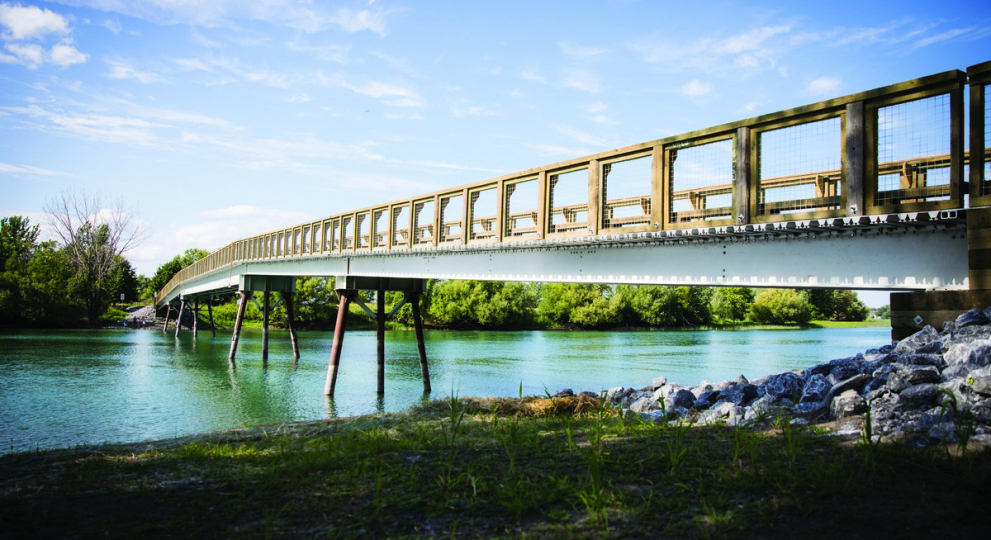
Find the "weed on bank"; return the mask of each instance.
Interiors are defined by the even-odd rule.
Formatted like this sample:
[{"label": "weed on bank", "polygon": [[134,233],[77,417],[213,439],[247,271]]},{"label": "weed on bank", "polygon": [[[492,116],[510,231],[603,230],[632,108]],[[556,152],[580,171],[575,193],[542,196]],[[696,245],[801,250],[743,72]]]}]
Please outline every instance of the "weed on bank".
[{"label": "weed on bank", "polygon": [[434,536],[448,538],[798,538],[963,536],[983,532],[982,513],[991,474],[991,453],[978,449],[963,453],[944,447],[919,447],[911,441],[877,444],[869,437],[847,439],[825,435],[782,418],[765,418],[752,426],[695,426],[685,423],[652,424],[626,417],[593,398],[457,399],[434,401],[406,413],[258,428],[145,445],[120,445],[0,456],[0,538],[188,537],[211,538],[399,538]]}]

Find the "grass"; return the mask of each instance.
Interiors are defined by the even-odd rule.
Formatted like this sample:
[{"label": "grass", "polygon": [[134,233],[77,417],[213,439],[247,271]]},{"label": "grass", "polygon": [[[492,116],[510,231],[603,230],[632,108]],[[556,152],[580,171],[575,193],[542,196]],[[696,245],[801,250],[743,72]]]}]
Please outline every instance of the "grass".
[{"label": "grass", "polygon": [[0,538],[45,537],[348,538],[402,538],[428,536],[451,538],[758,538],[917,537],[978,535],[986,528],[980,518],[991,473],[991,452],[972,447],[964,453],[918,447],[907,443],[864,444],[816,434],[779,418],[751,427],[696,426],[677,423],[655,425],[621,415],[590,398],[453,399],[431,402],[405,413],[257,428],[150,444],[104,446],[0,456]]}]

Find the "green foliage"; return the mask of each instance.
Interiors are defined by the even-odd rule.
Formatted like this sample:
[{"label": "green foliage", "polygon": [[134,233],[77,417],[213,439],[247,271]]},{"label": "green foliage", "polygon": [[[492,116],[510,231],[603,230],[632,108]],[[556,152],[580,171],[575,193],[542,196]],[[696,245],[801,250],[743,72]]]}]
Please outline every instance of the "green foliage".
[{"label": "green foliage", "polygon": [[620,302],[624,308],[624,319],[628,325],[662,327],[681,326],[697,326],[711,323],[712,318],[710,307],[712,296],[712,289],[707,287],[677,287],[645,285],[641,286],[619,285],[616,289],[616,296],[621,298]]},{"label": "green foliage", "polygon": [[769,289],[761,292],[757,295],[751,308],[750,317],[754,322],[769,324],[782,324],[790,322],[804,324],[810,321],[812,317],[812,308],[808,301],[807,296],[793,289]]},{"label": "green foliage", "polygon": [[713,314],[725,320],[734,321],[744,320],[749,312],[755,298],[755,293],[753,289],[742,287],[720,287],[714,291],[712,301],[712,310]]},{"label": "green foliage", "polygon": [[435,284],[429,294],[424,296],[428,298],[427,316],[439,324],[450,326],[465,324],[487,328],[525,328],[534,325],[534,309],[537,303],[537,297],[532,287],[519,282],[495,282],[466,280],[464,281],[443,281]]},{"label": "green foliage", "polygon": [[804,293],[813,309],[813,318],[820,320],[849,321],[862,321],[866,319],[870,311],[859,299],[855,291],[845,290],[808,289]]},{"label": "green foliage", "polygon": [[874,315],[881,319],[891,319],[891,313],[890,306],[887,304],[879,307],[873,310]]},{"label": "green foliage", "polygon": [[37,242],[38,226],[31,226],[27,218],[15,216],[0,220],[0,295],[0,326],[29,327],[78,326],[85,320],[86,313],[85,306],[74,292],[72,282],[78,281],[74,270],[63,252],[57,249],[54,242]]},{"label": "green foliage", "polygon": [[541,291],[542,297],[538,306],[538,312],[552,324],[568,326],[577,326],[587,328],[613,326],[623,321],[624,302],[621,294],[613,294],[608,285],[594,284],[552,283],[543,285]]},{"label": "green foliage", "polygon": [[180,270],[209,255],[208,251],[196,248],[186,249],[182,255],[177,255],[171,260],[159,266],[155,273],[151,278],[148,284],[148,290],[153,294],[161,291],[165,286]]}]

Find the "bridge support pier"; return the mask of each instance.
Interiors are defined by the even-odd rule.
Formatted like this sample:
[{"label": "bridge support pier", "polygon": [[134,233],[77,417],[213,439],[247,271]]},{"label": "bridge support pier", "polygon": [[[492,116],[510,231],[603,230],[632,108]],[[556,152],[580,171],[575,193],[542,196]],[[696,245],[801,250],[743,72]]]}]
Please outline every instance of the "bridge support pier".
[{"label": "bridge support pier", "polygon": [[162,329],[163,333],[167,331],[169,321],[171,314],[171,305],[170,303],[167,307],[165,322]]},{"label": "bridge support pier", "polygon": [[419,307],[420,297],[420,292],[411,292],[410,294],[416,335],[418,352],[421,366],[421,372],[424,389],[424,394],[431,394],[431,386],[423,333],[423,325]]},{"label": "bridge support pier", "polygon": [[385,378],[385,319],[393,314],[385,314],[385,291],[403,291],[405,301],[412,301],[412,307],[425,394],[429,394],[431,390],[419,304],[419,297],[424,288],[425,280],[402,278],[386,278],[351,276],[338,276],[336,283],[341,287],[337,289],[340,298],[337,320],[324,391],[325,395],[330,396],[334,394],[346,327],[346,315],[351,301],[356,298],[359,290],[376,290],[376,308],[374,315],[367,307],[363,308],[375,317],[377,333],[377,395],[384,396]]},{"label": "bridge support pier", "polygon": [[228,358],[232,364],[235,360],[236,353],[245,311],[248,298],[249,292],[245,291],[241,291],[239,300],[237,313],[232,338],[231,346]]},{"label": "bridge support pier", "polygon": [[198,336],[198,324],[199,304],[198,300],[194,300],[192,314],[193,312],[192,333],[194,338]]},{"label": "bridge support pier", "polygon": [[216,337],[216,332],[215,330],[216,326],[214,318],[212,312],[212,304],[215,297],[211,296],[207,303],[209,322],[210,322],[212,337]]},{"label": "bridge support pier", "polygon": [[953,322],[959,315],[973,308],[984,309],[991,305],[991,208],[972,208],[967,211],[968,278],[969,290],[938,290],[890,293],[892,340],[901,340],[929,325],[937,330],[941,330],[945,322]]},{"label": "bridge support pier", "polygon": [[335,389],[344,337],[346,322],[346,315],[350,304],[352,291],[344,289],[339,289],[339,306],[329,363],[327,377],[325,383],[324,394],[328,396],[333,396]]},{"label": "bridge support pier", "polygon": [[263,294],[262,316],[263,320],[262,331],[262,360],[267,362],[269,354],[269,331],[270,309],[270,293],[267,289]]},{"label": "bridge support pier", "polygon": [[294,358],[297,360],[300,358],[298,342],[298,337],[296,331],[294,316],[294,307],[293,303],[294,297],[294,293],[290,291],[282,293],[284,300],[285,298],[286,307],[287,321]]},{"label": "bridge support pier", "polygon": [[376,292],[376,314],[377,358],[377,395],[384,395],[385,387],[385,321],[386,317],[385,312],[385,293],[384,289],[380,288]]},{"label": "bridge support pier", "polygon": [[175,337],[178,338],[180,330],[181,330],[182,318],[184,312],[185,306],[185,300],[180,300],[180,306],[177,318],[175,322]]}]

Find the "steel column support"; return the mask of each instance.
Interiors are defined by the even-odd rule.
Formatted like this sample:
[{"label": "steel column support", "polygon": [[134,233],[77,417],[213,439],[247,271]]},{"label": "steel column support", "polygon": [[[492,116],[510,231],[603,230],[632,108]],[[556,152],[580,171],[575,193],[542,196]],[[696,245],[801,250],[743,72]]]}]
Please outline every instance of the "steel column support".
[{"label": "steel column support", "polygon": [[198,318],[199,304],[198,300],[194,300],[193,311],[193,315],[192,332],[194,338],[198,336]]},{"label": "steel column support", "polygon": [[162,329],[163,333],[166,332],[171,314],[171,305],[170,303],[167,307],[165,322]]},{"label": "steel column support", "polygon": [[175,326],[175,337],[178,337],[181,329],[182,319],[183,314],[185,309],[185,300],[180,300],[180,307],[178,315]]},{"label": "steel column support", "polygon": [[216,332],[215,330],[216,326],[212,312],[212,305],[214,297],[211,296],[207,304],[208,310],[209,320],[211,328],[212,336],[216,338]]},{"label": "steel column support", "polygon": [[239,338],[242,327],[246,306],[248,299],[248,291],[241,291],[239,300],[238,309],[233,332],[231,346],[229,354],[229,361],[233,363],[235,359]]},{"label": "steel column support", "polygon": [[376,312],[377,344],[377,395],[384,395],[385,377],[385,290],[381,288],[376,291]]},{"label": "steel column support", "polygon": [[270,304],[270,292],[267,290],[263,292],[263,299],[262,314],[263,318],[262,339],[262,360],[267,362],[269,350],[269,326]]},{"label": "steel column support", "polygon": [[421,370],[424,388],[424,394],[431,394],[431,387],[429,371],[426,354],[422,320],[419,306],[421,294],[418,292],[405,293],[410,294],[411,300],[418,351],[420,360]]},{"label": "steel column support", "polygon": [[293,303],[294,297],[294,292],[283,292],[281,297],[285,299],[288,326],[289,330],[294,359],[300,359],[298,339],[294,317],[294,307]]},{"label": "steel column support", "polygon": [[324,394],[328,396],[333,396],[335,389],[341,353],[346,327],[346,315],[350,304],[352,291],[344,290],[338,290],[339,298],[339,307],[334,336],[325,385]]}]

